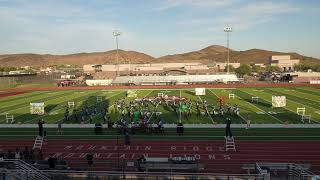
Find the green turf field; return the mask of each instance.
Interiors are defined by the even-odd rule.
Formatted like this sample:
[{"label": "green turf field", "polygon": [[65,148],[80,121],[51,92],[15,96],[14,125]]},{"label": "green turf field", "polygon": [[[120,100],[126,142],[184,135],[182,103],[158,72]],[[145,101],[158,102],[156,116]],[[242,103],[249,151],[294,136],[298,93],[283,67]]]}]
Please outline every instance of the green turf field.
[{"label": "green turf field", "polygon": [[[224,96],[227,104],[233,105],[237,104],[240,109],[240,116],[230,115],[226,115],[222,118],[220,115],[212,116],[197,116],[195,102],[197,98],[193,89],[166,89],[156,90],[141,89],[135,90],[139,99],[147,96],[152,97],[157,96],[159,92],[169,96],[184,97],[193,100],[193,114],[187,119],[181,118],[182,122],[186,124],[201,124],[224,123],[226,117],[230,117],[234,123],[245,123],[246,114],[251,114],[252,124],[283,124],[287,122],[294,124],[301,123],[301,116],[296,114],[296,107],[306,107],[306,115],[311,115],[312,121],[314,123],[320,122],[320,92],[318,88],[314,87],[277,87],[275,88],[248,88],[226,89],[206,89],[206,95],[201,97],[201,100],[206,99],[209,104],[216,106],[218,97]],[[113,104],[115,100],[119,100],[124,98],[127,103],[135,99],[126,97],[126,90],[66,90],[64,91],[60,90],[58,91],[34,91],[19,95],[0,98],[0,123],[6,123],[5,112],[13,115],[16,123],[36,123],[40,118],[44,119],[46,123],[56,123],[63,120],[68,101],[74,101],[78,110],[81,110],[84,105],[88,106],[91,112],[95,106],[100,113],[104,107],[108,107],[112,121],[117,121],[121,115],[114,112]],[[163,105],[159,105],[158,111],[162,112],[162,116],[166,123],[176,123],[180,120],[180,115],[175,113],[172,109]],[[45,102],[45,114],[40,116],[30,114],[30,102]],[[287,105],[283,108],[272,108],[271,103],[271,99],[272,95],[279,95],[286,96],[287,100]],[[62,123],[80,123],[75,120],[72,108],[70,108],[70,120]],[[99,113],[93,117],[93,123],[98,122],[102,122],[102,115]],[[259,96],[259,103],[252,103],[250,98],[254,96]],[[235,93],[236,99],[228,99],[229,93]],[[102,101],[97,102],[97,96],[102,96]],[[156,121],[153,117],[150,121]],[[155,107],[151,106],[152,111]]]}]

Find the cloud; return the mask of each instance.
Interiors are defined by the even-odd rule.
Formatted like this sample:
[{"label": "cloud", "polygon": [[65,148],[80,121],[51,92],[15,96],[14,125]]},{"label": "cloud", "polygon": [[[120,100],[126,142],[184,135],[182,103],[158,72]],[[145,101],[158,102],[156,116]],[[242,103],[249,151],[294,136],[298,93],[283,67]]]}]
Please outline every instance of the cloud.
[{"label": "cloud", "polygon": [[239,30],[244,29],[246,29],[259,24],[263,24],[274,20],[277,15],[282,14],[286,14],[299,12],[300,9],[291,5],[290,4],[277,2],[277,3],[272,2],[268,2],[258,1],[260,2],[250,3],[242,7],[236,9],[230,10],[230,15],[223,19],[223,21],[227,24],[234,24]]},{"label": "cloud", "polygon": [[230,5],[239,0],[166,0],[160,5],[161,6],[155,9],[160,11],[183,6],[189,7],[200,8],[214,8],[226,6]]},{"label": "cloud", "polygon": [[64,23],[66,20],[73,21],[88,20],[92,20],[98,17],[103,13],[112,15],[112,11],[105,9],[102,11],[98,11],[95,9],[80,3],[74,3],[67,1],[55,0],[57,1],[47,0],[40,1],[22,0],[13,0],[13,2],[0,5],[0,12],[1,18],[11,18],[11,20],[17,20],[22,19],[26,20],[29,19],[34,21],[36,20],[40,21],[42,20],[47,22],[51,20],[55,21],[56,19],[60,21],[64,20]]},{"label": "cloud", "polygon": [[215,32],[221,31],[224,26],[228,24],[232,26],[237,30],[244,30],[255,26],[261,24],[267,23],[274,20],[276,15],[283,14],[296,13],[300,11],[300,9],[296,7],[286,3],[278,3],[259,1],[249,1],[248,3],[232,5],[225,10],[221,10],[221,13],[208,17],[203,18],[199,18],[183,19],[177,22],[177,24],[191,27],[196,26],[204,28],[212,32],[217,31]]},{"label": "cloud", "polygon": [[252,3],[248,3],[247,5],[234,9],[230,10],[230,12],[236,15],[243,15],[241,14],[248,15],[272,15],[286,13],[298,12],[300,9],[291,5],[287,3],[276,2],[269,2],[257,1],[259,2]]},{"label": "cloud", "polygon": [[7,53],[32,52],[39,53],[54,53],[63,54],[68,53],[110,50],[115,48],[112,32],[116,28],[123,32],[119,40],[121,49],[140,50],[149,54],[159,56],[169,53],[173,54],[177,52],[199,49],[210,44],[221,44],[225,42],[223,27],[229,23],[235,31],[251,31],[257,26],[275,21],[283,15],[301,12],[292,1],[242,0],[169,0],[157,1],[143,0],[135,2],[128,0],[119,1],[97,0],[86,1],[82,0],[0,0],[0,38],[4,43],[0,43],[0,53]]},{"label": "cloud", "polygon": [[122,28],[122,26],[110,20],[108,21],[103,21],[99,20],[100,15],[108,12],[108,10],[95,11],[91,9],[85,4],[75,4],[67,3],[70,1],[62,1],[58,0],[54,1],[49,0],[41,1],[16,0],[6,4],[0,4],[0,22],[2,26],[0,30],[0,37],[5,43],[0,43],[0,49],[2,53],[32,52],[39,53],[65,53],[85,51],[101,51],[109,49],[113,49],[113,39],[112,32],[115,26],[116,27]]}]

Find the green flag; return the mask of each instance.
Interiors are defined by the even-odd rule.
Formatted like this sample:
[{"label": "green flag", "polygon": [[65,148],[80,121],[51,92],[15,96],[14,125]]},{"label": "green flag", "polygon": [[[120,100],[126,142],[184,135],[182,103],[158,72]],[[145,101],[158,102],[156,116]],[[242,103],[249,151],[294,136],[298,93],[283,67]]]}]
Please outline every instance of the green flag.
[{"label": "green flag", "polygon": [[179,111],[182,112],[186,112],[187,108],[188,107],[184,104],[182,104],[181,106],[180,104]]},{"label": "green flag", "polygon": [[138,121],[139,117],[139,111],[135,111],[133,114],[133,119],[136,123]]}]

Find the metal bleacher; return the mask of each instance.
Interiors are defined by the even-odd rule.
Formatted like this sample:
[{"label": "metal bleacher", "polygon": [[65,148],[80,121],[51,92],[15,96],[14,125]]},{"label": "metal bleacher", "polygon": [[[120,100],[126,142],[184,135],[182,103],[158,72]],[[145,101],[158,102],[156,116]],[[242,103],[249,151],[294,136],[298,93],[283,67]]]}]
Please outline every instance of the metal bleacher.
[{"label": "metal bleacher", "polygon": [[216,74],[214,75],[178,75],[158,76],[120,76],[115,78],[115,80],[111,83],[116,84],[133,84],[138,85],[147,84],[151,84],[166,83],[164,84],[173,83],[178,83],[176,84],[183,83],[202,83],[223,82],[238,82],[239,80],[235,74]]},{"label": "metal bleacher", "polygon": [[[320,177],[316,175],[312,172],[309,170],[310,166],[310,164],[305,164],[285,163],[270,163],[258,162],[254,164],[244,164],[241,168],[248,170],[248,174],[250,174],[250,170],[255,170],[255,173],[260,174],[263,176],[263,180],[278,179],[299,180],[319,180],[320,178]],[[281,172],[285,172],[286,173],[281,173]]]},{"label": "metal bleacher", "polygon": [[0,164],[1,164],[0,171],[4,176],[5,174],[4,179],[27,180],[47,180],[51,179],[50,176],[31,165],[21,160],[15,159],[4,159]]}]

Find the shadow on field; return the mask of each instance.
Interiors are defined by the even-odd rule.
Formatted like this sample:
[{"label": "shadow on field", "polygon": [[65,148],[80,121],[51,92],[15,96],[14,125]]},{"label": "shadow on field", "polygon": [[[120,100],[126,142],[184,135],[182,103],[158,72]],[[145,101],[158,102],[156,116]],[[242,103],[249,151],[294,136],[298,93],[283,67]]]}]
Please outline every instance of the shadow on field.
[{"label": "shadow on field", "polygon": [[262,106],[267,107],[265,108],[270,108],[271,106],[271,104],[264,100],[260,99],[259,99],[258,103],[254,102],[252,102],[252,100],[248,98],[243,98],[244,100],[255,105]]},{"label": "shadow on field", "polygon": [[255,105],[263,106],[269,108],[271,107],[271,103],[268,102],[260,98],[259,99],[258,104],[254,102],[253,104],[252,99],[253,96],[255,96],[241,91],[236,91],[238,96],[244,100]]},{"label": "shadow on field", "polygon": [[58,106],[58,104],[50,104],[46,106],[45,107],[44,109],[46,113],[51,113],[49,112]]},{"label": "shadow on field", "polygon": [[185,91],[185,93],[190,95],[195,96],[195,92],[190,92],[192,91],[189,90]]},{"label": "shadow on field", "polygon": [[90,96],[86,98],[81,105],[82,106],[76,106],[78,107],[74,110],[72,112],[70,115],[70,119],[69,121],[77,123],[81,123],[82,119],[82,116],[84,119],[84,123],[90,123],[99,122],[103,122],[103,116],[105,115],[106,111],[106,110],[109,106],[110,103],[106,96],[99,96],[101,99],[96,97],[99,97],[97,96]]}]

